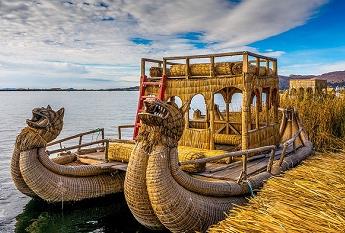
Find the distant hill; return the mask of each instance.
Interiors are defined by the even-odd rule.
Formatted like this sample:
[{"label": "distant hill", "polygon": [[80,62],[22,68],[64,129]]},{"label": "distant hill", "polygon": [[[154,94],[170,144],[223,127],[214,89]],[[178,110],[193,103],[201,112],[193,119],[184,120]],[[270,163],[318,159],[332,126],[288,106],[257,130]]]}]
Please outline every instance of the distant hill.
[{"label": "distant hill", "polygon": [[131,87],[117,88],[99,89],[85,89],[67,88],[0,88],[0,91],[137,91],[139,90],[139,86],[135,86]]},{"label": "distant hill", "polygon": [[343,71],[338,71],[330,72],[319,75],[297,75],[283,76],[279,76],[279,80],[280,84],[279,83],[280,89],[288,89],[289,85],[289,80],[292,79],[308,79],[315,78],[320,79],[327,80],[327,81],[329,85],[334,87],[339,86],[345,86],[345,70]]}]

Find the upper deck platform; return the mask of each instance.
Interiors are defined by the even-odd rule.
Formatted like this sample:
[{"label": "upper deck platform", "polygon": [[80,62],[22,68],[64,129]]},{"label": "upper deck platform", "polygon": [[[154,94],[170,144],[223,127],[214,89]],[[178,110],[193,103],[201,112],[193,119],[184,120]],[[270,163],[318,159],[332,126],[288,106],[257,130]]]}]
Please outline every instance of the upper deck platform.
[{"label": "upper deck platform", "polygon": [[[164,57],[160,60],[142,58],[141,63],[141,75],[147,77],[152,80],[159,79],[164,76],[171,80],[172,79],[196,79],[213,78],[217,77],[219,78],[239,76],[248,73],[259,76],[264,76],[277,77],[277,59],[245,51],[235,52],[211,54],[198,55],[182,56]],[[147,62],[151,64],[150,69],[147,65]]]}]

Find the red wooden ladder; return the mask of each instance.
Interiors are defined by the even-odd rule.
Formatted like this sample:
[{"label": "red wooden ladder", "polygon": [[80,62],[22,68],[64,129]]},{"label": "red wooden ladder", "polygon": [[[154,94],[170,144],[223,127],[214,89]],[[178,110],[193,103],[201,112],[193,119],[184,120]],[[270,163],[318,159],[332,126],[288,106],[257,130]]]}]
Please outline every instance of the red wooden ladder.
[{"label": "red wooden ladder", "polygon": [[[147,76],[143,74],[140,78],[139,98],[136,116],[134,128],[133,138],[134,140],[136,139],[141,125],[140,120],[138,114],[143,111],[144,104],[144,100],[147,98],[155,98],[161,100],[163,100],[165,91],[166,85],[165,85],[167,77],[166,75],[163,75],[159,82],[151,82],[147,80]],[[145,91],[147,86],[159,86],[159,90],[156,96],[145,96]]]}]

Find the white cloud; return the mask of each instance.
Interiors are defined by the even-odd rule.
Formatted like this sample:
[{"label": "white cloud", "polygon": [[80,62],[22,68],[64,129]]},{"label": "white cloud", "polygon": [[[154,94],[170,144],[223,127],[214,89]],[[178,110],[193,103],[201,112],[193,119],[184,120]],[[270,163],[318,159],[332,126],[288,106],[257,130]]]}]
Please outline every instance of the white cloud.
[{"label": "white cloud", "polygon": [[[63,78],[90,79],[111,79],[118,81],[111,85],[128,85],[121,78],[136,84],[140,57],[159,57],[167,55],[230,51],[244,49],[256,51],[255,48],[246,47],[247,44],[281,33],[306,22],[326,0],[291,0],[287,1],[261,0],[252,1],[248,0],[236,3],[225,0],[178,0],[174,1],[168,0],[137,1],[133,0],[109,0],[105,1],[93,0],[71,0],[67,1],[39,0],[30,1],[22,0],[14,0],[10,1],[0,0],[0,73],[1,85],[6,85],[6,79],[10,80],[14,76],[32,78],[45,75],[45,81],[50,77],[57,79],[59,75]],[[211,44],[203,49],[198,49],[187,39],[177,35],[189,32],[201,32],[197,41]],[[136,45],[129,40],[134,37],[140,37],[152,40],[150,45]],[[267,55],[278,56],[282,55],[283,51],[266,51]]]}]

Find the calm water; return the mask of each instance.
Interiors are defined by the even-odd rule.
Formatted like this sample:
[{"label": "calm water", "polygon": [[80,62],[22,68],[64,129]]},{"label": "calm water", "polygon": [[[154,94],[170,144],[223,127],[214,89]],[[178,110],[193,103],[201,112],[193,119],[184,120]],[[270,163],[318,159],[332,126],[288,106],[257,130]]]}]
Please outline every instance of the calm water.
[{"label": "calm water", "polygon": [[[31,118],[31,110],[35,107],[45,106],[49,104],[55,109],[65,107],[64,129],[59,137],[63,137],[97,128],[105,128],[106,137],[117,137],[115,126],[123,124],[133,124],[137,103],[137,92],[0,92],[0,208],[0,232],[61,232],[65,233],[72,232],[145,232],[146,230],[135,221],[126,205],[123,194],[119,194],[100,199],[71,204],[64,204],[62,209],[62,204],[49,205],[41,201],[32,200],[19,192],[15,187],[10,177],[10,160],[16,135],[25,125],[25,119]],[[129,137],[132,131],[128,130],[124,135]]]}]

